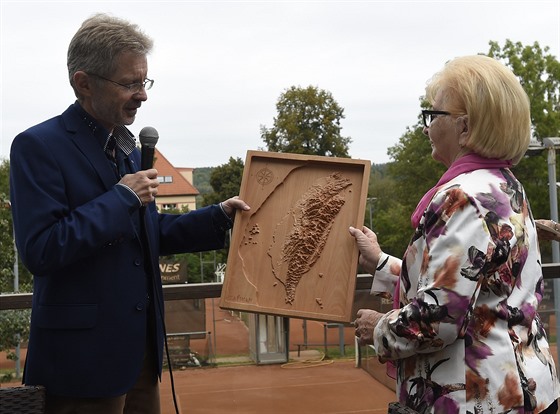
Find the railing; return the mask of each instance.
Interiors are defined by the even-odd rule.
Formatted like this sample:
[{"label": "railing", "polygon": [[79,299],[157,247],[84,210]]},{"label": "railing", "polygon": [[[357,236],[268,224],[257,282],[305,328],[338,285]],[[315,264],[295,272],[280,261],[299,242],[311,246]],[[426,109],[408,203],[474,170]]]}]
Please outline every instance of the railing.
[{"label": "railing", "polygon": [[[163,285],[164,301],[174,300],[196,299],[213,298],[220,298],[222,289],[222,283],[199,283],[195,284],[173,285]],[[4,294],[0,295],[0,311],[14,309],[30,309],[32,305],[32,293],[21,293],[17,294]],[[553,263],[542,265],[544,279],[560,279],[560,263]],[[369,290],[373,281],[373,277],[369,275],[358,275],[356,285],[356,290]]]}]

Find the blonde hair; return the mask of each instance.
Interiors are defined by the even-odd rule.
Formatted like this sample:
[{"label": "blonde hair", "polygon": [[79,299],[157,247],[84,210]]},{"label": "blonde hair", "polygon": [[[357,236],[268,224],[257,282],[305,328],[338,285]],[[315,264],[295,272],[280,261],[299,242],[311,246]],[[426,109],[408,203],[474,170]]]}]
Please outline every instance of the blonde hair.
[{"label": "blonde hair", "polygon": [[442,91],[444,101],[447,105],[446,109],[454,115],[468,115],[469,136],[464,148],[487,158],[494,158],[513,161],[514,166],[523,157],[529,145],[531,132],[530,105],[529,99],[513,72],[494,59],[481,55],[476,55],[456,58],[447,63],[442,70],[433,76],[426,88],[426,98],[433,104],[438,93]]}]

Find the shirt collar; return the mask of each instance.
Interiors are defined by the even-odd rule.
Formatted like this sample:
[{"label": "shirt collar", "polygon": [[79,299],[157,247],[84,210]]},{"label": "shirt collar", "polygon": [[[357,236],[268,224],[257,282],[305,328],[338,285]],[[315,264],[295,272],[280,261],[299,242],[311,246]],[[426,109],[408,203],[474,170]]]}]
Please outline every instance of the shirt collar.
[{"label": "shirt collar", "polygon": [[113,136],[116,138],[117,146],[123,151],[126,156],[130,155],[136,147],[136,141],[134,136],[125,126],[119,125],[114,128],[113,132]]}]

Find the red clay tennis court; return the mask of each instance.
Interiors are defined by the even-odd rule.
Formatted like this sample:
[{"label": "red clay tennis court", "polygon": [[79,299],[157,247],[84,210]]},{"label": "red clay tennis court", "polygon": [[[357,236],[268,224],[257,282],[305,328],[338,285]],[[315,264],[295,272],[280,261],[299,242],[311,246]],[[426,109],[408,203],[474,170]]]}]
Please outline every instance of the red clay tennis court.
[{"label": "red clay tennis court", "polygon": [[[379,382],[363,369],[357,368],[355,358],[324,359],[321,345],[309,350],[302,350],[298,358],[296,343],[302,343],[302,320],[290,319],[290,362],[282,364],[255,365],[249,358],[249,332],[244,322],[231,312],[219,309],[216,301],[207,299],[206,313],[209,326],[218,333],[215,348],[220,363],[201,368],[173,369],[175,392],[180,414],[203,414],[296,413],[373,413],[387,413],[388,403],[395,400],[394,391]],[[175,414],[169,372],[163,371],[161,387],[162,414]],[[324,341],[324,323],[316,321],[307,321],[307,342],[320,343]],[[353,328],[344,328],[344,342],[349,347],[353,347]],[[329,343],[338,340],[336,329],[329,333]],[[1,368],[14,363],[2,357],[0,363]],[[233,355],[224,366],[225,355]],[[1,386],[20,385],[15,381]],[[25,358],[25,348],[21,354]]]},{"label": "red clay tennis court", "polygon": [[[322,347],[311,350],[302,351],[298,359],[297,348],[293,344],[302,342],[301,320],[294,319],[290,321],[290,362],[286,364],[255,365],[249,358],[249,334],[245,323],[232,313],[218,308],[215,301],[207,300],[207,321],[218,334],[215,348],[220,364],[202,368],[177,369],[173,371],[176,396],[180,414],[249,414],[253,413],[268,414],[298,413],[335,414],[365,413],[376,414],[387,413],[388,404],[396,399],[394,392],[390,387],[391,382],[384,374],[384,367],[372,359],[363,362],[370,372],[374,371],[375,377],[362,368],[357,368],[354,358],[322,359]],[[175,414],[169,373],[164,371],[161,385],[161,405],[163,414]],[[324,337],[323,322],[307,321],[308,342],[322,342]],[[345,328],[344,341],[347,346],[353,346],[353,328]],[[5,368],[14,362],[0,358],[0,367]],[[224,357],[231,354],[229,365],[224,365]],[[1,384],[7,386],[20,385],[16,382]],[[337,332],[328,332],[332,336]]]},{"label": "red clay tennis court", "polygon": [[[236,413],[242,414],[257,413],[369,413],[373,414],[386,413],[389,402],[394,401],[394,392],[377,381],[362,369],[356,368],[353,361],[336,360],[325,365],[294,367],[283,367],[279,365],[255,365],[194,369],[174,372],[176,394],[181,413],[203,414]],[[168,373],[161,383],[162,412],[166,414],[174,413]]]},{"label": "red clay tennis court", "polygon": [[[376,380],[365,369],[357,368],[355,358],[337,359],[325,359],[321,345],[314,350],[301,351],[298,358],[295,344],[304,342],[301,319],[290,319],[290,363],[258,365],[244,363],[244,357],[230,359],[240,361],[243,365],[224,366],[219,363],[217,367],[180,370],[173,370],[176,396],[181,413],[200,414],[298,413],[372,413],[387,413],[388,403],[395,400],[394,391]],[[219,335],[216,344],[216,355],[249,355],[248,329],[244,323],[232,313],[218,308],[207,301],[207,320],[212,320],[210,312],[214,311],[215,328]],[[161,386],[162,412],[166,414],[174,413],[169,374],[165,371]],[[307,342],[318,344],[324,341],[324,323],[316,321],[306,321]],[[353,328],[345,328],[343,342],[352,348],[354,343]],[[328,342],[335,343],[338,339],[337,329],[328,332]]]}]

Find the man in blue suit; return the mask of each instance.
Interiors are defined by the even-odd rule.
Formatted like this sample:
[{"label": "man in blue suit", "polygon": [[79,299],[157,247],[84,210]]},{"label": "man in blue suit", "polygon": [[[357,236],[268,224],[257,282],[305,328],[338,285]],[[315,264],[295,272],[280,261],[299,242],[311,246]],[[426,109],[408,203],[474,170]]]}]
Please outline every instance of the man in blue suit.
[{"label": "man in blue suit", "polygon": [[125,126],[133,123],[137,110],[147,98],[146,90],[154,83],[148,78],[147,57],[154,43],[137,26],[120,19],[100,14],[86,20],[71,41],[68,52],[69,79],[78,100],[63,113],[18,135],[12,145],[10,157],[11,199],[17,247],[26,266],[35,275],[30,338],[24,376],[24,384],[47,386],[47,413],[120,413],[160,413],[158,379],[161,374],[164,335],[163,322],[163,297],[158,262],[158,256],[222,248],[236,209],[249,210],[246,204],[236,196],[221,203],[181,215],[158,214],[154,201],[158,188],[157,170],[140,170],[140,155],[133,136]]}]

